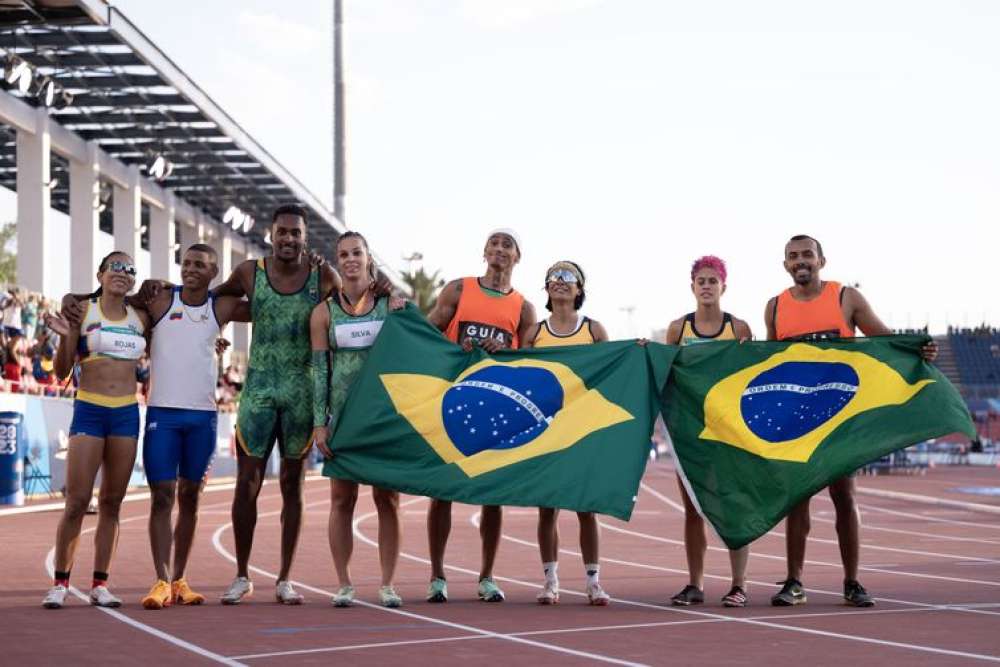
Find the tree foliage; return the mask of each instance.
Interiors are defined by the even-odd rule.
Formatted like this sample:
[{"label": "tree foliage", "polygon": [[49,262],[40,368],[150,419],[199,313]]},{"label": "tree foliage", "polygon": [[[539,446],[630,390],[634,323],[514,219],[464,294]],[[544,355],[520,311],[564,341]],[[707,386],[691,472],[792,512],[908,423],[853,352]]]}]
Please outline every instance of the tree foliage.
[{"label": "tree foliage", "polygon": [[15,283],[17,279],[17,262],[16,253],[9,248],[10,242],[16,238],[16,222],[5,222],[0,228],[0,283]]},{"label": "tree foliage", "polygon": [[413,301],[425,316],[434,307],[438,293],[445,283],[443,279],[439,278],[440,271],[435,271],[432,275],[428,275],[421,266],[417,271],[402,272],[403,281],[412,289]]}]

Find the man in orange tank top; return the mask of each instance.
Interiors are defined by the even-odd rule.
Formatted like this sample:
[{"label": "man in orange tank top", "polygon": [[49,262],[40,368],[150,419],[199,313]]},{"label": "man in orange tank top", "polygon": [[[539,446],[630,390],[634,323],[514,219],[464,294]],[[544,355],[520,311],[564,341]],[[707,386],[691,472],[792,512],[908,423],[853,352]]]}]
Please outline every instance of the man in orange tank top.
[{"label": "man in orange tank top", "polygon": [[[517,234],[511,229],[499,229],[490,233],[484,251],[487,267],[485,275],[478,278],[470,277],[452,281],[444,287],[428,319],[451,340],[469,351],[476,344],[489,354],[507,348],[516,349],[536,325],[537,318],[533,305],[511,287],[511,275],[522,254]],[[428,514],[428,535],[432,574],[427,596],[428,602],[447,602],[447,589],[444,568],[444,554],[451,527],[451,502],[432,499]],[[482,601],[503,602],[504,595],[494,582],[492,572],[501,536],[502,514],[500,506],[486,506],[482,508],[480,531],[483,543],[478,595]]]},{"label": "man in orange tank top", "polygon": [[[866,336],[892,335],[892,331],[881,321],[867,301],[856,288],[820,280],[820,272],[826,262],[821,244],[811,236],[797,235],[787,241],[784,252],[784,267],[794,281],[794,285],[768,302],[765,313],[768,340],[812,340],[853,337],[857,328]],[[855,485],[853,475],[834,481],[828,488],[836,511],[836,530],[845,573],[844,596],[847,603],[860,607],[872,607],[876,602],[857,580],[860,554],[860,518],[855,497]],[[786,520],[787,577],[780,591],[771,598],[773,606],[790,606],[806,603],[806,596],[801,581],[807,538],[810,528],[809,498],[792,509]],[[937,345],[932,342],[923,348],[923,357],[930,362],[937,356]]]}]

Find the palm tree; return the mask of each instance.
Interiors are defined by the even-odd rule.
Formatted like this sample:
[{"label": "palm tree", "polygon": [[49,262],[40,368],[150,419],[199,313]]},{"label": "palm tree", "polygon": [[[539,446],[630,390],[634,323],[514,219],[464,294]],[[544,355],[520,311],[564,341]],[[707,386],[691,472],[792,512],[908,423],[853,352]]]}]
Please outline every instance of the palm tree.
[{"label": "palm tree", "polygon": [[421,266],[417,271],[402,272],[402,279],[412,291],[414,303],[426,316],[435,305],[438,292],[444,286],[445,281],[439,277],[440,271],[435,271],[433,275],[428,275]]}]

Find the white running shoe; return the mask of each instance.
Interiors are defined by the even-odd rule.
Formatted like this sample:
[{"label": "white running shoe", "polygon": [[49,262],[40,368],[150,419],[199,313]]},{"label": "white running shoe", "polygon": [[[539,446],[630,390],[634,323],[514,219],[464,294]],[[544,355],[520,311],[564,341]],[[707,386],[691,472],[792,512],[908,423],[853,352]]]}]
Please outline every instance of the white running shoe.
[{"label": "white running shoe", "polygon": [[559,587],[558,582],[550,581],[546,580],[543,587],[542,591],[538,593],[536,599],[539,604],[546,605],[554,605],[559,603]]},{"label": "white running shoe", "polygon": [[230,586],[220,598],[222,604],[227,605],[232,605],[239,604],[244,597],[248,597],[252,595],[254,588],[251,580],[247,577],[238,577],[235,578]]},{"label": "white running shoe", "polygon": [[48,592],[43,601],[43,607],[47,609],[58,609],[64,606],[65,601],[68,591],[67,587],[60,585],[54,585]]},{"label": "white running shoe", "polygon": [[386,586],[382,586],[379,591],[379,599],[381,606],[389,608],[398,608],[402,606],[403,602],[402,598],[396,591],[393,586],[390,585]]},{"label": "white running shoe", "polygon": [[605,606],[609,605],[611,599],[609,594],[605,592],[599,583],[595,582],[586,586],[586,591],[590,605],[599,606]]},{"label": "white running shoe", "polygon": [[279,603],[287,605],[299,605],[303,603],[304,597],[293,589],[291,582],[285,580],[277,582],[275,594],[276,599]]},{"label": "white running shoe", "polygon": [[335,594],[332,598],[331,603],[334,607],[342,608],[352,606],[354,601],[355,594],[355,590],[353,586],[347,585],[349,586],[342,586]]},{"label": "white running shoe", "polygon": [[117,608],[121,606],[122,600],[113,595],[106,586],[100,585],[91,589],[90,594],[90,601],[92,605],[102,607],[113,608]]}]

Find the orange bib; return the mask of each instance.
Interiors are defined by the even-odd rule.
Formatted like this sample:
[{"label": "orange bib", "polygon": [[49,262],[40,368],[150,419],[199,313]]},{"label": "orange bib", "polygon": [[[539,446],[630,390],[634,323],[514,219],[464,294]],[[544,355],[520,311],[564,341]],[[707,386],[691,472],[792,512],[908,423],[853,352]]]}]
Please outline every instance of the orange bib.
[{"label": "orange bib", "polygon": [[777,340],[813,340],[839,337],[844,338],[854,337],[854,330],[845,322],[841,305],[841,283],[830,281],[825,283],[819,296],[809,301],[800,301],[792,297],[790,288],[778,295],[773,317]]},{"label": "orange bib", "polygon": [[446,337],[461,345],[467,338],[477,342],[489,338],[498,339],[507,349],[517,349],[519,345],[518,329],[520,322],[524,297],[515,290],[503,296],[492,296],[485,293],[476,277],[463,278],[462,290],[455,314],[445,331]]}]

